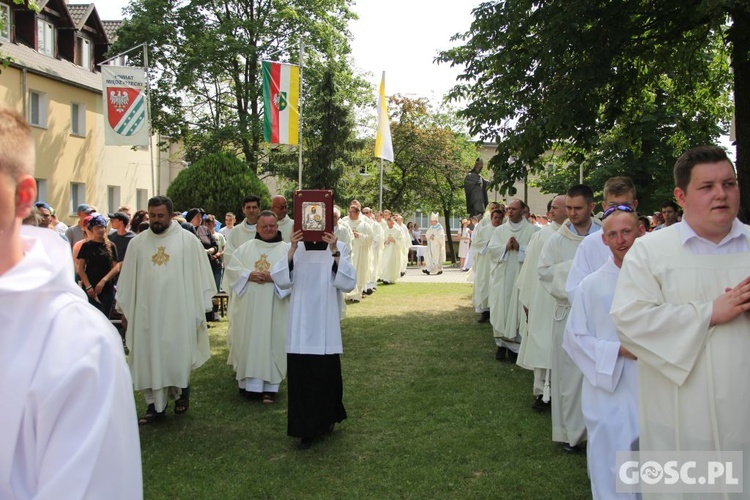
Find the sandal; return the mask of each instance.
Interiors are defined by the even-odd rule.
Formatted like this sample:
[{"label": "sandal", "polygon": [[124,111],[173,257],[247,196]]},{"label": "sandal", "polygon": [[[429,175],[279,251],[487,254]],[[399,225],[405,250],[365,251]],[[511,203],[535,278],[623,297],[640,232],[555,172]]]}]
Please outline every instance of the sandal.
[{"label": "sandal", "polygon": [[274,393],[266,392],[267,393],[263,393],[262,403],[267,405],[269,404],[273,404],[275,401],[275,397]]},{"label": "sandal", "polygon": [[165,417],[166,411],[156,412],[154,405],[150,404],[147,409],[146,413],[140,417],[139,416],[138,422],[139,426],[147,425],[154,422],[158,419]]},{"label": "sandal", "polygon": [[174,414],[185,414],[188,410],[190,405],[189,396],[184,396],[186,397],[181,397],[175,401]]}]

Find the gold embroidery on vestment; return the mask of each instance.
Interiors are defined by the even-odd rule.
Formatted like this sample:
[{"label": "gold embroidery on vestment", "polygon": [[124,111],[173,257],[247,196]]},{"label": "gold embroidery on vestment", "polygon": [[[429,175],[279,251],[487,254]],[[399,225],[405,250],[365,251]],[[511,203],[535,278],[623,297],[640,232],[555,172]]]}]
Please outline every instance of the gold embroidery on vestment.
[{"label": "gold embroidery on vestment", "polygon": [[271,266],[269,262],[267,260],[267,254],[261,254],[261,255],[260,259],[255,262],[254,267],[256,271],[262,272],[266,272],[270,270]]},{"label": "gold embroidery on vestment", "polygon": [[151,259],[153,264],[158,265],[156,266],[161,266],[165,264],[169,261],[170,257],[165,251],[165,247],[158,247],[157,252],[153,255]]}]

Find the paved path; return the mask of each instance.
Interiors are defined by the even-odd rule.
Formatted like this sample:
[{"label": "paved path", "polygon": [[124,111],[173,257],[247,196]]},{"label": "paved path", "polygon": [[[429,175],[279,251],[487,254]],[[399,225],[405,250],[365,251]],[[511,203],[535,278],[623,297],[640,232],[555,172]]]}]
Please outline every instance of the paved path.
[{"label": "paved path", "polygon": [[406,275],[400,279],[398,283],[402,282],[409,283],[473,283],[474,271],[462,272],[457,268],[445,267],[442,275],[429,275],[425,274],[418,268],[411,266],[407,270]]}]

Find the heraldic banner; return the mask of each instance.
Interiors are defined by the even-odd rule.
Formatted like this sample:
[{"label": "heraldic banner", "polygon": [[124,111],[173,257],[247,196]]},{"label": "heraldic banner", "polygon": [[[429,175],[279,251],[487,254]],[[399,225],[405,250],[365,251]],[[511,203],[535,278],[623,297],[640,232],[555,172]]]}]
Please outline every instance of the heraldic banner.
[{"label": "heraldic banner", "polygon": [[146,80],[144,68],[138,67],[108,66],[104,64],[101,68],[103,83],[103,90],[105,127],[105,145],[128,145],[145,146],[149,145],[149,129],[147,120]]},{"label": "heraldic banner", "polygon": [[296,145],[299,141],[299,66],[269,61],[262,61],[262,72],[264,107],[264,141],[274,144],[285,144]]}]

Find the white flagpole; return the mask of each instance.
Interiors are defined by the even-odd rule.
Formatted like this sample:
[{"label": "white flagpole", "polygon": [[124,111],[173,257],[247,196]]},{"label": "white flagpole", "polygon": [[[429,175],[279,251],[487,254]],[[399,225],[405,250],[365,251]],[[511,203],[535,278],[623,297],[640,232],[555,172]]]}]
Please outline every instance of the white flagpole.
[{"label": "white flagpole", "polygon": [[379,211],[383,212],[382,211],[383,207],[382,203],[383,201],[383,173],[384,167],[383,158],[380,158],[380,170],[379,193]]},{"label": "white flagpole", "polygon": [[148,46],[145,42],[143,46],[144,69],[146,80],[146,104],[147,102],[146,110],[149,129],[149,154],[151,167],[152,187],[152,196],[157,196],[156,187],[153,144],[152,145],[153,137],[153,132],[150,108],[150,83],[148,73]]},{"label": "white flagpole", "polygon": [[298,132],[299,136],[298,141],[298,168],[299,172],[298,177],[298,189],[302,191],[302,170],[303,166],[302,153],[302,104],[303,100],[302,95],[303,69],[303,60],[304,46],[302,40],[300,40],[299,67],[299,97],[298,104],[299,124],[299,128]]}]

